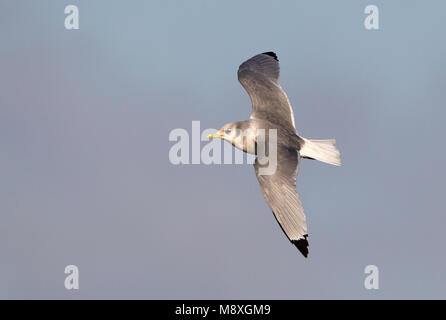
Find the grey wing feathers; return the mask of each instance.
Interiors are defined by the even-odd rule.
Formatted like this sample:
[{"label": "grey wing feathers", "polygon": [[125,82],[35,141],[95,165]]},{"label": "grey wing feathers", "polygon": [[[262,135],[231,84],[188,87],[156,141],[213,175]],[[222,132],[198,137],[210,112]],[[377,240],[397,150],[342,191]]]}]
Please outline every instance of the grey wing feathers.
[{"label": "grey wing feathers", "polygon": [[277,56],[272,56],[267,53],[263,53],[258,55],[257,55],[246,61],[240,65],[238,73],[248,70],[262,75],[271,80],[277,81],[279,77],[280,73],[280,68]]},{"label": "grey wing feathers", "polygon": [[280,147],[278,151],[277,160],[277,168],[275,173],[271,175],[259,175],[259,167],[261,166],[257,160],[254,165],[257,178],[259,182],[262,193],[265,199],[282,229],[288,238],[299,250],[306,258],[308,254],[308,243],[307,239],[308,235],[307,230],[306,219],[300,199],[296,191],[296,176],[298,168],[299,156],[297,150],[289,149],[285,147]]},{"label": "grey wing feathers", "polygon": [[252,103],[252,109],[251,118],[266,120],[279,125],[294,128],[294,117],[292,109],[287,96],[278,82],[280,71],[280,67],[276,56],[272,51],[255,56],[241,64],[238,71],[238,79],[249,95]]}]

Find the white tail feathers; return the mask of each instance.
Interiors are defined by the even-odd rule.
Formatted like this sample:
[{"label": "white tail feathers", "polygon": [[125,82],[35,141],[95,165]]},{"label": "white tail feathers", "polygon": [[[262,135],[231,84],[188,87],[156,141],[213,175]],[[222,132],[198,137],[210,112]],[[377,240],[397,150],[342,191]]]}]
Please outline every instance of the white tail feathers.
[{"label": "white tail feathers", "polygon": [[334,145],[336,141],[335,139],[321,140],[308,139],[302,138],[305,141],[299,152],[301,157],[306,158],[314,159],[323,162],[334,165],[339,166],[341,165],[340,153],[338,149]]}]

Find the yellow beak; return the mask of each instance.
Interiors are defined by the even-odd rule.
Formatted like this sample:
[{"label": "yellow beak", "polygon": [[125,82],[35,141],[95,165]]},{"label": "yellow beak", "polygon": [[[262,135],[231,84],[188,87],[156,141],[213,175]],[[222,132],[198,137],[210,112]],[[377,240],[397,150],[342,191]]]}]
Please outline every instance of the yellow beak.
[{"label": "yellow beak", "polygon": [[221,138],[221,136],[217,131],[216,133],[208,135],[208,137],[207,135],[208,139],[217,138]]}]

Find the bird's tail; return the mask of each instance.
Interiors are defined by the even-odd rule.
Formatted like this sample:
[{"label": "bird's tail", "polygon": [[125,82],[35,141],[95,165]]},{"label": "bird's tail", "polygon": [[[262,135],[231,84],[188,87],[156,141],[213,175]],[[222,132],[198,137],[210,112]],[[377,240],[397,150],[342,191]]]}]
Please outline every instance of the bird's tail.
[{"label": "bird's tail", "polygon": [[319,160],[319,161],[334,165],[339,166],[341,165],[340,152],[335,146],[336,139],[320,140],[309,139],[301,138],[305,141],[303,145],[299,151],[301,157],[310,159]]}]

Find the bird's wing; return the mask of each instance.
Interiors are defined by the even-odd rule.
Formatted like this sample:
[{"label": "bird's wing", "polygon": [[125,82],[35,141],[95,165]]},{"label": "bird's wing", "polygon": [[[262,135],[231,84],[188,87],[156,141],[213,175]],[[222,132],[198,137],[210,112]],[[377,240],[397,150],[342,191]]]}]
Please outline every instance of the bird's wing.
[{"label": "bird's wing", "polygon": [[281,87],[278,81],[280,70],[279,64],[277,56],[274,52],[266,52],[255,56],[241,64],[238,70],[238,79],[249,95],[252,103],[252,108],[251,119],[256,119],[267,120],[273,123],[283,126],[291,126],[295,129],[293,110],[286,94]]},{"label": "bird's wing", "polygon": [[308,237],[306,219],[300,199],[296,191],[296,177],[300,158],[297,150],[289,149],[283,146],[278,146],[277,155],[277,167],[275,173],[271,175],[260,175],[258,170],[262,167],[257,158],[254,166],[257,178],[259,182],[262,193],[268,205],[272,211],[277,221],[288,238],[299,250],[306,258],[308,254]]}]

